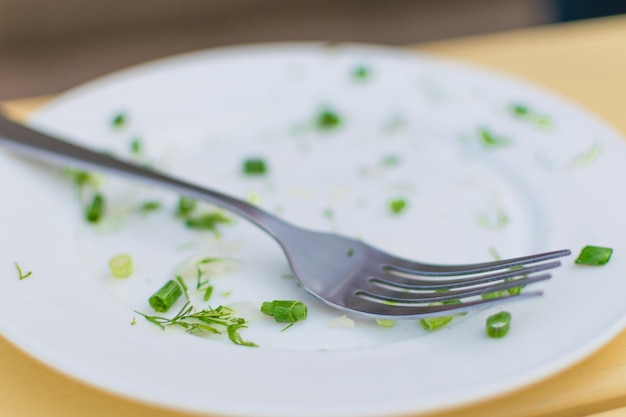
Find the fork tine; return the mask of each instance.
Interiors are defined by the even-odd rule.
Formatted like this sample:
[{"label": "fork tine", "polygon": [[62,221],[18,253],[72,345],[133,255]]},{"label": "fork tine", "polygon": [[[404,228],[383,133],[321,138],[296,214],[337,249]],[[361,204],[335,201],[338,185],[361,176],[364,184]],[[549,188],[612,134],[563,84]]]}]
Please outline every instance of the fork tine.
[{"label": "fork tine", "polygon": [[537,297],[543,295],[543,291],[530,291],[517,294],[494,298],[473,300],[452,304],[422,305],[399,305],[374,301],[363,297],[354,297],[351,299],[348,307],[371,317],[377,318],[394,319],[413,319],[454,315],[485,307],[500,305],[515,301]]},{"label": "fork tine", "polygon": [[420,279],[412,276],[400,275],[394,271],[389,271],[381,277],[373,277],[372,281],[388,286],[395,287],[405,290],[426,290],[449,289],[482,284],[526,275],[559,267],[561,264],[559,260],[517,269],[508,269],[504,271],[495,273],[483,274],[456,279],[439,280],[427,279]]},{"label": "fork tine", "polygon": [[473,264],[445,265],[437,265],[420,263],[390,256],[388,260],[383,266],[384,269],[394,271],[410,274],[429,276],[452,276],[493,271],[500,269],[509,268],[521,265],[540,262],[570,255],[571,251],[567,249],[521,257],[482,263]]},{"label": "fork tine", "polygon": [[491,285],[485,285],[461,290],[441,292],[432,291],[430,292],[408,292],[398,288],[394,288],[377,285],[375,280],[369,281],[372,283],[367,290],[358,291],[355,295],[367,298],[371,298],[382,302],[386,302],[408,304],[419,304],[439,302],[446,302],[458,300],[469,297],[478,296],[491,293],[496,293],[514,288],[525,286],[549,279],[551,274],[542,274],[542,275],[514,280]]}]

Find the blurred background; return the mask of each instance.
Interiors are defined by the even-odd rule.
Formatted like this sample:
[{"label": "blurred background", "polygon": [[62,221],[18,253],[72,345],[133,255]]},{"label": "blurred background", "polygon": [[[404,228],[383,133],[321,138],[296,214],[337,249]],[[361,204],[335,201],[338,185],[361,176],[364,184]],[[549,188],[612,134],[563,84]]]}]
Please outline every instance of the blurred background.
[{"label": "blurred background", "polygon": [[178,53],[219,46],[247,43],[306,40],[347,41],[403,45],[454,37],[472,35],[616,14],[626,12],[626,0],[324,0],[9,0],[0,0],[0,100],[57,93],[111,71],[153,59]]}]

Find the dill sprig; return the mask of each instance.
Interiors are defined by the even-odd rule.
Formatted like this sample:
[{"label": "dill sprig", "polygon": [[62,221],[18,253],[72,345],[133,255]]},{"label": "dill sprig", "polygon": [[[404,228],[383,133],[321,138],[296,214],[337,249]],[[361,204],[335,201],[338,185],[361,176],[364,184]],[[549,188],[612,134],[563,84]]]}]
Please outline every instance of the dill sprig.
[{"label": "dill sprig", "polygon": [[168,327],[183,327],[187,333],[199,335],[208,334],[222,334],[224,330],[232,342],[238,345],[254,347],[259,346],[252,342],[245,341],[239,333],[240,329],[247,328],[247,321],[242,318],[235,317],[233,309],[224,306],[220,306],[214,309],[210,307],[196,312],[191,304],[188,300],[181,309],[174,317],[170,318],[159,316],[151,316],[138,312],[136,312],[152,323],[164,330]]}]

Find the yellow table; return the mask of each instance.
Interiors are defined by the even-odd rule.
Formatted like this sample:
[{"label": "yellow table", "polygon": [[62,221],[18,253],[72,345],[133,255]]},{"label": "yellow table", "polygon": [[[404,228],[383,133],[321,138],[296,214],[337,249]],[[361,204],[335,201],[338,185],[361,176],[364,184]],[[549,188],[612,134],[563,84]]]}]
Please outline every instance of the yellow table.
[{"label": "yellow table", "polygon": [[[525,78],[572,99],[598,115],[626,134],[626,53],[626,16],[591,21],[574,23],[417,45],[414,49],[461,59],[497,69]],[[596,417],[626,417],[626,330],[607,346],[583,362],[560,374],[515,393],[488,401],[433,415],[437,417],[495,417],[584,416],[599,413]],[[0,337],[0,416],[7,417],[110,417],[183,417],[189,414],[155,408],[111,395],[62,375],[29,357]],[[15,117],[22,118],[48,98],[14,101],[4,105]]]}]

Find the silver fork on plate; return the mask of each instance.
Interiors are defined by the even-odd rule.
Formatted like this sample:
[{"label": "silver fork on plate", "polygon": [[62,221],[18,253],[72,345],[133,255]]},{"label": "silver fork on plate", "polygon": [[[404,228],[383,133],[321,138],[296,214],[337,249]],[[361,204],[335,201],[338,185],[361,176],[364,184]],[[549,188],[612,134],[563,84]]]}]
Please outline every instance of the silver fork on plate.
[{"label": "silver fork on plate", "polygon": [[[464,265],[439,265],[422,263],[396,257],[360,241],[335,234],[306,230],[288,223],[272,214],[241,200],[167,176],[161,173],[119,160],[110,156],[78,146],[24,126],[0,116],[0,143],[21,154],[50,162],[121,175],[172,190],[182,195],[210,202],[248,220],[270,234],[280,245],[296,278],[305,289],[320,300],[339,309],[376,318],[421,318],[454,314],[489,305],[541,295],[541,291],[506,291],[549,279],[551,274],[543,272],[560,266],[560,262],[550,260],[570,255],[570,250],[562,250],[511,259]],[[497,296],[481,297],[488,294]]]}]

